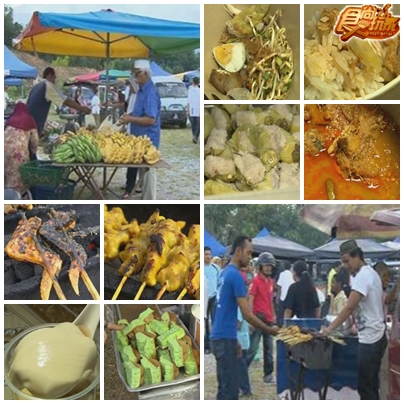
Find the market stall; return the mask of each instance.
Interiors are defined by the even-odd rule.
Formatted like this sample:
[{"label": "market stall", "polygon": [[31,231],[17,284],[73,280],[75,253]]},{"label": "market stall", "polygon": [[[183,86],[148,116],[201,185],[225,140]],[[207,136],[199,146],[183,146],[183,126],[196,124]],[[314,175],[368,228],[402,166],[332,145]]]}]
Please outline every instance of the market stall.
[{"label": "market stall", "polygon": [[[64,164],[52,163],[52,167],[56,167],[67,168],[72,173],[76,174],[78,179],[78,183],[81,187],[74,199],[79,199],[85,189],[89,190],[94,198],[103,200],[106,199],[107,191],[119,199],[121,196],[111,189],[110,185],[115,175],[119,169],[136,168],[171,168],[165,161],[160,161],[152,166],[146,163],[134,165],[97,163],[96,164],[86,163],[76,163]],[[96,169],[102,169],[103,172],[101,184],[97,179],[96,174]]]}]

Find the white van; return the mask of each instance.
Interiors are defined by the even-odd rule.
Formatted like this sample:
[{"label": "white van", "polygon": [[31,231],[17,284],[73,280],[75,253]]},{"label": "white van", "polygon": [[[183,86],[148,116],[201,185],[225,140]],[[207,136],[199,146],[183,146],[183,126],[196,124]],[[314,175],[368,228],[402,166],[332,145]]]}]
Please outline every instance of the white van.
[{"label": "white van", "polygon": [[152,79],[159,93],[161,100],[161,126],[163,127],[169,125],[178,125],[182,128],[185,128],[187,123],[187,116],[186,112],[188,91],[185,85],[181,80],[174,76],[153,76]]}]

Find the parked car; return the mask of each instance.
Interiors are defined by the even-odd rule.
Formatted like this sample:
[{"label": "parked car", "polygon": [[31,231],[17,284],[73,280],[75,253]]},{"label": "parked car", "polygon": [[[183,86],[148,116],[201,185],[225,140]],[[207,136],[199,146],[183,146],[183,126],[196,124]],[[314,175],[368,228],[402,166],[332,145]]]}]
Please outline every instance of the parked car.
[{"label": "parked car", "polygon": [[188,94],[187,89],[183,82],[174,76],[156,76],[151,78],[159,93],[161,101],[161,113],[160,118],[162,127],[166,126],[177,125],[181,128],[185,128],[187,123],[187,116],[186,112],[187,106],[187,100]]}]

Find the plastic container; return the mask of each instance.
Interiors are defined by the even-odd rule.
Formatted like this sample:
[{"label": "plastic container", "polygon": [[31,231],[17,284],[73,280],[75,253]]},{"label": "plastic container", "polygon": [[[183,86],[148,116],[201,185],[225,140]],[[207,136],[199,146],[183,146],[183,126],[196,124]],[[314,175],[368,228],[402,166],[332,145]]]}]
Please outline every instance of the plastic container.
[{"label": "plastic container", "polygon": [[[48,328],[56,326],[58,324],[43,324],[32,327],[21,333],[6,346],[4,357],[4,368],[5,390],[5,399],[10,400],[43,400],[40,398],[34,397],[26,394],[14,386],[8,378],[8,374],[10,369],[11,359],[14,351],[20,341],[27,335],[32,332],[42,328]],[[80,392],[71,396],[58,399],[56,400],[96,400],[97,386],[99,383],[99,358],[98,356],[97,367],[97,376],[89,386]],[[99,356],[99,351],[97,346],[98,354]]]},{"label": "plastic container", "polygon": [[69,180],[66,184],[61,183],[56,186],[35,186],[31,187],[31,192],[33,200],[71,200],[73,199],[76,182]]},{"label": "plastic container", "polygon": [[50,163],[42,163],[36,160],[35,161],[31,161],[24,164],[20,167],[21,176],[23,181],[26,186],[51,186],[55,187],[62,183],[63,184],[67,182],[69,173],[69,169],[64,167],[53,167],[48,164]]}]

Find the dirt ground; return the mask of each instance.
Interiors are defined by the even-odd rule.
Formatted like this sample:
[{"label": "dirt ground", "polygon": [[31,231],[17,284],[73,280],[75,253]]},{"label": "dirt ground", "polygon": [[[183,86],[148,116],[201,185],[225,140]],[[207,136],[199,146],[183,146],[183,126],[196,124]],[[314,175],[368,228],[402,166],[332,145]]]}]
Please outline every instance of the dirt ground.
[{"label": "dirt ground", "polygon": [[[254,361],[250,367],[249,377],[253,395],[248,398],[243,398],[243,400],[278,400],[278,397],[276,393],[276,384],[265,384],[263,381],[263,363],[261,359],[260,361]],[[212,353],[204,356],[204,396],[205,400],[216,400],[217,389],[216,366],[216,362]],[[276,358],[274,358],[275,362]]]}]

